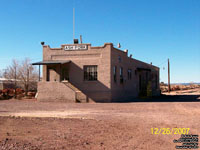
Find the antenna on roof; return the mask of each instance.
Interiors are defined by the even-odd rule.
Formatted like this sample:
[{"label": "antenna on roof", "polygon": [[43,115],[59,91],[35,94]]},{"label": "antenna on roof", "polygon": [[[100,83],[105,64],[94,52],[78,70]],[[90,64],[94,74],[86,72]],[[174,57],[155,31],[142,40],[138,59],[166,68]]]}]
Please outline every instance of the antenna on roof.
[{"label": "antenna on roof", "polygon": [[73,8],[73,41],[75,38],[75,8]]}]

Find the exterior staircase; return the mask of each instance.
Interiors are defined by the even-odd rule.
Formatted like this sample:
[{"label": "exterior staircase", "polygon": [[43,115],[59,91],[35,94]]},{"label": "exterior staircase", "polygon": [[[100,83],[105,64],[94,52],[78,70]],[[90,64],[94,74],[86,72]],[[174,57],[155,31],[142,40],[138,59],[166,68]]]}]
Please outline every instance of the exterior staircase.
[{"label": "exterior staircase", "polygon": [[68,81],[66,80],[61,82],[64,84],[75,92],[75,98],[77,103],[87,103],[88,102],[88,98],[87,97],[82,91],[77,88],[72,84]]}]

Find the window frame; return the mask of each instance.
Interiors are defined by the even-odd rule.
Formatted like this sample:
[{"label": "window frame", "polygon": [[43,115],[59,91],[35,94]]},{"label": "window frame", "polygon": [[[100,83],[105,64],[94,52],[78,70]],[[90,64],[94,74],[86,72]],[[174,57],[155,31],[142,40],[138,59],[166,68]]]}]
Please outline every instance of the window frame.
[{"label": "window frame", "polygon": [[127,72],[128,81],[129,80],[133,79],[132,78],[132,69],[128,69]]},{"label": "window frame", "polygon": [[84,65],[83,68],[83,74],[84,72],[83,76],[83,80],[86,81],[97,81],[98,79],[98,65]]},{"label": "window frame", "polygon": [[120,83],[123,84],[123,67],[120,67]]},{"label": "window frame", "polygon": [[114,66],[113,69],[113,73],[114,83],[117,83],[117,66]]},{"label": "window frame", "polygon": [[155,88],[157,91],[158,87],[158,77],[156,73],[155,75]]}]

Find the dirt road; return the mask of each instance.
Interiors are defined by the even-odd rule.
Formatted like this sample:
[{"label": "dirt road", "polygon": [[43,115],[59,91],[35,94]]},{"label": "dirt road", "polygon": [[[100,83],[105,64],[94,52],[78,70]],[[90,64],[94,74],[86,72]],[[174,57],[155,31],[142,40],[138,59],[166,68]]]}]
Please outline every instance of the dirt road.
[{"label": "dirt road", "polygon": [[107,149],[120,150],[125,149],[130,150],[134,149],[138,150],[142,149],[147,150],[156,150],[154,149],[164,150],[168,149],[171,150],[175,149],[175,146],[181,144],[173,143],[173,140],[180,138],[180,134],[152,134],[151,128],[190,128],[189,134],[200,134],[200,91],[197,90],[195,93],[189,94],[176,94],[179,96],[166,96],[154,99],[141,99],[142,102],[118,103],[97,103],[77,104],[38,102],[34,100],[12,100],[0,101],[0,149],[6,150],[9,149],[43,149],[47,150],[60,149],[74,150],[78,149],[83,150],[93,149],[96,150]]}]

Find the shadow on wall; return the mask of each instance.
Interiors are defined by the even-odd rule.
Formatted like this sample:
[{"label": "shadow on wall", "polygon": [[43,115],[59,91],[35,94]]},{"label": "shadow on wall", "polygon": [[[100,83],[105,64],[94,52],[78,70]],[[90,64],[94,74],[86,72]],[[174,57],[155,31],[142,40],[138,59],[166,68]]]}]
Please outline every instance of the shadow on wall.
[{"label": "shadow on wall", "polygon": [[[111,89],[101,82],[99,80],[95,81],[85,81],[84,78],[84,70],[75,64],[76,63],[71,62],[70,64],[69,73],[69,82],[73,85],[83,93],[87,96],[87,100],[85,101],[92,101],[90,100],[97,102],[111,102]],[[100,73],[98,70],[98,77],[96,78],[99,78],[99,75],[103,75],[107,72]],[[107,78],[106,80],[108,80]]]},{"label": "shadow on wall", "polygon": [[[84,78],[84,70],[77,65],[73,62],[72,61],[68,67],[69,71],[69,82],[73,85],[85,95],[87,96],[86,98],[86,102],[92,101],[97,102],[129,102],[130,100],[133,101],[137,101],[133,95],[131,94],[130,93],[129,89],[123,88],[121,92],[120,90],[118,96],[113,99],[112,94],[111,88],[107,87],[112,85],[109,85],[110,84],[111,84],[108,78],[106,78],[107,73],[109,73],[106,70],[102,72],[99,72],[98,70],[98,80],[96,81],[85,81]],[[108,86],[101,82],[100,80],[106,81],[104,82],[109,84]]]}]

